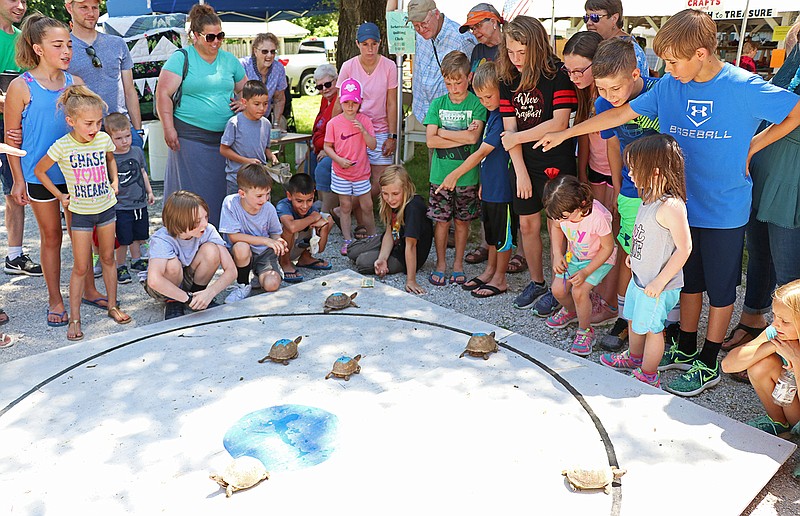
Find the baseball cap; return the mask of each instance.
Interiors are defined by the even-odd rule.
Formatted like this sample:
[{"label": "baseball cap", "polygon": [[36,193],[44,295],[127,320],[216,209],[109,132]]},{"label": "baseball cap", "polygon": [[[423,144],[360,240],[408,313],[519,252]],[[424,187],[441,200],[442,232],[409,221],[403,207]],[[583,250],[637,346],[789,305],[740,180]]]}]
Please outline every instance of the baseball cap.
[{"label": "baseball cap", "polygon": [[347,101],[354,101],[359,104],[363,103],[361,94],[362,88],[358,80],[351,78],[347,78],[342,84],[340,88],[339,97],[340,104]]},{"label": "baseball cap", "polygon": [[408,22],[423,22],[427,17],[429,12],[437,9],[436,3],[432,0],[412,0],[408,3],[407,10]]},{"label": "baseball cap", "polygon": [[464,33],[470,30],[471,27],[476,25],[486,19],[494,19],[500,23],[504,23],[502,18],[493,5],[486,3],[479,3],[469,11],[466,22],[459,28],[460,33]]},{"label": "baseball cap", "polygon": [[356,39],[360,44],[369,39],[374,39],[376,42],[381,40],[379,27],[375,23],[369,22],[365,22],[359,26]]}]

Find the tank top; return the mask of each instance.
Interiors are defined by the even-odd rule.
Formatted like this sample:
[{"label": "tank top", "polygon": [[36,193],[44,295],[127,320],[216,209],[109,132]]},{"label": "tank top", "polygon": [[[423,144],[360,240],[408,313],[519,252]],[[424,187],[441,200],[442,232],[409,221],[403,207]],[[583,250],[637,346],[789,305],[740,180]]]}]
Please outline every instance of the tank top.
[{"label": "tank top", "polygon": [[[27,155],[21,158],[21,164],[24,180],[29,183],[41,184],[34,172],[35,166],[54,142],[68,133],[70,129],[66,122],[63,109],[56,107],[58,98],[66,87],[73,84],[73,76],[65,71],[65,86],[57,91],[48,90],[41,86],[31,74],[26,71],[21,75],[30,92],[30,101],[22,113],[22,127],[23,143],[22,148],[27,151]],[[55,185],[65,184],[65,179],[58,165],[54,164],[47,172],[48,176]]]},{"label": "tank top", "polygon": [[[669,230],[657,222],[656,214],[667,198],[665,197],[651,203],[642,204],[636,217],[632,238],[630,257],[634,281],[639,287],[643,288],[654,279],[662,270],[676,249],[674,241]],[[674,277],[669,280],[664,290],[671,290],[683,287],[683,273],[681,269]]]}]

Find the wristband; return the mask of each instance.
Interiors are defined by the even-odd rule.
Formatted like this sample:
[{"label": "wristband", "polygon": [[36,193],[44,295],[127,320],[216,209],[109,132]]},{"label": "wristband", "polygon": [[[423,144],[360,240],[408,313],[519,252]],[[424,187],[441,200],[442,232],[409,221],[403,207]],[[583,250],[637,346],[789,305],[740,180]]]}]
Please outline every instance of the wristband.
[{"label": "wristband", "polygon": [[144,136],[144,132],[145,133],[143,129],[138,129],[136,130],[135,130],[137,134],[141,135],[139,136]]},{"label": "wristband", "polygon": [[388,136],[389,139],[397,139],[398,137],[398,135],[393,133],[390,133]]},{"label": "wristband", "polygon": [[184,304],[190,304],[193,298],[193,293],[191,292],[186,292],[186,293],[188,297],[187,301],[184,302]]}]

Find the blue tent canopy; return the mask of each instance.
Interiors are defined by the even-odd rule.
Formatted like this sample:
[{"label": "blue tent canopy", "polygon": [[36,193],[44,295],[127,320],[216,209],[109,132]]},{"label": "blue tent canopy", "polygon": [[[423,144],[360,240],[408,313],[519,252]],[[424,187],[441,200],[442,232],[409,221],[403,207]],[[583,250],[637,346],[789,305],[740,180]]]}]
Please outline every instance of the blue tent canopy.
[{"label": "blue tent canopy", "polygon": [[[224,21],[283,20],[289,20],[300,17],[331,13],[336,10],[336,0],[208,0],[204,3],[212,6]],[[151,5],[153,12],[168,13],[187,13],[198,0],[152,0]]]}]

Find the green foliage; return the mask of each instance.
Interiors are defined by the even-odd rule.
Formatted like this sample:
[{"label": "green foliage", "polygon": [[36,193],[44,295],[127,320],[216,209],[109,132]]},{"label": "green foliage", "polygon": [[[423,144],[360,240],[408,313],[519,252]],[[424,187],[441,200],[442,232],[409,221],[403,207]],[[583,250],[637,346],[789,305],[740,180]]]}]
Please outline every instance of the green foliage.
[{"label": "green foliage", "polygon": [[[30,13],[37,11],[45,15],[67,23],[70,21],[70,17],[65,8],[65,2],[62,0],[28,0],[27,5],[27,12]],[[106,0],[101,0],[99,5],[101,14],[106,12]]]},{"label": "green foliage", "polygon": [[294,19],[292,22],[310,31],[312,36],[320,37],[333,36],[337,36],[339,32],[339,12],[334,13]]}]

